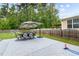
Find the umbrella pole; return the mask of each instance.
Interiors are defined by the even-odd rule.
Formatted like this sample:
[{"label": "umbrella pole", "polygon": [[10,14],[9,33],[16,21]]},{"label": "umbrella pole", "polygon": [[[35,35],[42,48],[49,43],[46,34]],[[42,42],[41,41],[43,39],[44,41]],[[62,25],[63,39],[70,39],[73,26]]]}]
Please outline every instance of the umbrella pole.
[{"label": "umbrella pole", "polygon": [[41,30],[39,26],[39,37],[37,38],[42,38],[41,34]]}]

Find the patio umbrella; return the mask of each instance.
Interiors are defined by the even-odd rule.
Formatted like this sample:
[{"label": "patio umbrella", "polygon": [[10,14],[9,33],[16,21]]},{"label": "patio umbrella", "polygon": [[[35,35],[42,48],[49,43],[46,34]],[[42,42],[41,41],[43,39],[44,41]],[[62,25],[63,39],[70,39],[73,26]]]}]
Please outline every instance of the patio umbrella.
[{"label": "patio umbrella", "polygon": [[23,22],[20,27],[20,28],[27,29],[31,29],[36,28],[40,25],[42,24],[42,23],[31,21],[26,21],[28,22]]},{"label": "patio umbrella", "polygon": [[[20,27],[21,31],[22,32],[26,32],[27,30],[27,32],[31,29],[33,29],[38,27],[43,24],[39,22],[30,21],[26,21],[28,22],[23,22]],[[39,37],[41,37],[41,31],[39,27]]]}]

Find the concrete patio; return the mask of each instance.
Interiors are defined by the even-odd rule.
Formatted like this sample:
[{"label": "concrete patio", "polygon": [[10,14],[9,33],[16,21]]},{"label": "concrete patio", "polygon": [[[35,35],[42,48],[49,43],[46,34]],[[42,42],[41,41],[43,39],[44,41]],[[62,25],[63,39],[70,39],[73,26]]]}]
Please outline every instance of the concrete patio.
[{"label": "concrete patio", "polygon": [[36,38],[31,40],[17,41],[16,42],[16,38],[9,40],[4,40],[0,41],[0,56],[79,56],[79,46],[76,46],[68,44],[69,49],[67,50],[62,49],[64,48],[64,45],[65,43],[53,40],[46,38]]}]

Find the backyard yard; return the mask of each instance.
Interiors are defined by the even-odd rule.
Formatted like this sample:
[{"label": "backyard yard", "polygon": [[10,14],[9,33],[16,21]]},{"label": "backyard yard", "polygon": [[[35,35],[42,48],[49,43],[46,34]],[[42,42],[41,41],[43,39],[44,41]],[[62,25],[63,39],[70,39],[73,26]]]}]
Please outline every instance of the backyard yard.
[{"label": "backyard yard", "polygon": [[[49,3],[18,3],[20,4],[16,3],[11,3],[13,4],[7,3],[3,4],[3,2],[0,7],[0,49],[1,47],[0,52],[0,56],[9,55],[7,56],[17,55],[15,56],[19,55],[19,56],[21,55],[26,56],[30,55],[28,56],[37,55],[46,55],[48,56],[53,55],[57,56],[55,55],[61,56],[59,55],[68,56],[72,56],[79,55],[79,31],[76,29],[72,29],[68,28],[70,29],[64,28],[68,26],[65,24],[67,23],[69,27],[79,28],[79,20],[74,18],[76,20],[71,19],[65,23],[61,20],[64,20],[62,19],[63,17],[61,18],[59,14],[60,12],[59,8],[55,7],[57,6],[57,4],[51,3],[47,4]],[[68,48],[67,50],[63,49],[66,48],[66,43]]]},{"label": "backyard yard", "polygon": [[[79,46],[79,42],[78,41],[67,38],[64,38],[53,35],[52,36],[47,34],[41,34],[42,37],[44,37],[52,39],[66,43],[67,43]],[[16,37],[15,33],[0,33],[0,40],[3,40],[16,38]]]}]

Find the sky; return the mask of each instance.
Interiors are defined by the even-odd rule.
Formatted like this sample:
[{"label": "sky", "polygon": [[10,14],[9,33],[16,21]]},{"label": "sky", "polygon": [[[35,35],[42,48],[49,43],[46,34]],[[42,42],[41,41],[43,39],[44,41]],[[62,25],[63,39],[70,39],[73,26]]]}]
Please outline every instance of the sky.
[{"label": "sky", "polygon": [[61,19],[64,18],[75,16],[79,15],[79,3],[56,3],[56,7],[59,11],[59,13],[58,14]]}]

